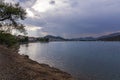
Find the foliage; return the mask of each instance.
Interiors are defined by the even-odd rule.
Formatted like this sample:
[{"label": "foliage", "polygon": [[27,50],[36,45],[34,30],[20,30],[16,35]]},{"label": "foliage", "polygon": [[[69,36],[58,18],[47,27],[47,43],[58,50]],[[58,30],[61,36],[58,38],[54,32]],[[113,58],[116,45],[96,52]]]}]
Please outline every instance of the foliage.
[{"label": "foliage", "polygon": [[42,42],[49,42],[49,38],[39,38],[38,40]]},{"label": "foliage", "polygon": [[24,43],[24,42],[28,42],[29,40],[28,41],[28,36],[23,36],[25,37],[21,39],[19,38],[18,37],[18,41]]},{"label": "foliage", "polygon": [[8,46],[12,46],[17,43],[17,41],[16,37],[8,33],[6,33],[0,32],[0,44],[7,45]]},{"label": "foliage", "polygon": [[8,33],[11,33],[13,31],[11,30],[16,30],[22,33],[26,33],[24,26],[25,27],[23,24],[19,23],[20,20],[24,20],[26,17],[26,12],[19,4],[19,3],[14,4],[10,3],[6,3],[2,0],[0,0],[0,30],[2,30]]}]

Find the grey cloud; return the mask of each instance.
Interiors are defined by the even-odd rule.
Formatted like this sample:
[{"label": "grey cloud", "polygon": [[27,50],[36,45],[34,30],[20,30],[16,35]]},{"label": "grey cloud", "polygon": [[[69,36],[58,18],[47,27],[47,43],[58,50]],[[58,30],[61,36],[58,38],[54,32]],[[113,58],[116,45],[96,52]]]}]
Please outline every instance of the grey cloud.
[{"label": "grey cloud", "polygon": [[56,2],[53,0],[49,2],[51,5],[55,5]]},{"label": "grey cloud", "polygon": [[[37,15],[38,13],[39,18],[28,18],[25,22],[25,23],[38,26],[43,27],[42,31],[39,32],[49,32],[47,33],[57,35],[61,36],[74,37],[84,35],[84,36],[90,34],[94,35],[95,34],[99,34],[107,32],[113,32],[120,31],[120,11],[119,9],[120,5],[120,1],[118,0],[99,0],[101,1],[95,0],[67,0],[63,0],[63,3],[66,3],[70,5],[67,7],[62,8],[57,10],[52,10],[45,13],[39,13],[35,12]],[[50,5],[51,4],[55,4],[54,0],[52,3],[50,1]],[[42,17],[42,18],[40,17],[41,15]],[[26,3],[28,3],[27,1]]]},{"label": "grey cloud", "polygon": [[36,1],[37,0],[15,0],[15,1],[20,3],[21,5],[22,6],[26,8],[30,8]]}]

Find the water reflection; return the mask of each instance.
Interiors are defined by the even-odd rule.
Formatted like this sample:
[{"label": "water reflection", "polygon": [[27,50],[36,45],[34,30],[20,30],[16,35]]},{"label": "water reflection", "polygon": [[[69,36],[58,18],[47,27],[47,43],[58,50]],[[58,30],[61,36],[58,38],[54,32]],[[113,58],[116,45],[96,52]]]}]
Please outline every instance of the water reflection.
[{"label": "water reflection", "polygon": [[29,55],[31,59],[35,60],[41,63],[45,63],[55,67],[59,68],[72,74],[78,78],[82,80],[120,80],[120,47],[119,42],[52,42],[48,43],[31,43],[27,45],[21,45],[20,50],[20,54],[24,54]]}]

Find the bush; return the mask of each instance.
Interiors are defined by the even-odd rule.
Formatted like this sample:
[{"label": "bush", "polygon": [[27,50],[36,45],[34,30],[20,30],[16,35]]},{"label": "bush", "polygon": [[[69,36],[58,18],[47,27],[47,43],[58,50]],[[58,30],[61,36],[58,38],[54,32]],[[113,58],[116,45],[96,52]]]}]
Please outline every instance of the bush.
[{"label": "bush", "polygon": [[39,38],[38,40],[42,42],[49,42],[49,38]]},{"label": "bush", "polygon": [[16,37],[8,33],[0,33],[0,44],[7,45],[8,47],[11,46],[15,45],[17,42],[17,41]]},{"label": "bush", "polygon": [[19,38],[18,37],[18,41],[22,43],[26,42],[24,43],[28,42],[29,42],[28,37],[27,36],[23,36],[25,37],[21,39]]}]

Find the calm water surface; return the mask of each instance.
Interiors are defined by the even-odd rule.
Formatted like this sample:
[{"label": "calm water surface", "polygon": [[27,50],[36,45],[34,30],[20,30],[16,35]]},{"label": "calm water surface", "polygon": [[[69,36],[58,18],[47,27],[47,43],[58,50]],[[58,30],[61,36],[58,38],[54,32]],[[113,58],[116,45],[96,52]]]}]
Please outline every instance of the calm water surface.
[{"label": "calm water surface", "polygon": [[44,63],[49,64],[49,65],[60,69],[70,73],[74,76],[79,80],[81,79],[82,80],[120,80],[120,42],[50,42],[48,43],[30,43],[27,45],[25,44],[20,46],[20,54],[24,54],[29,55],[30,58],[34,60],[39,62],[40,63]]}]

